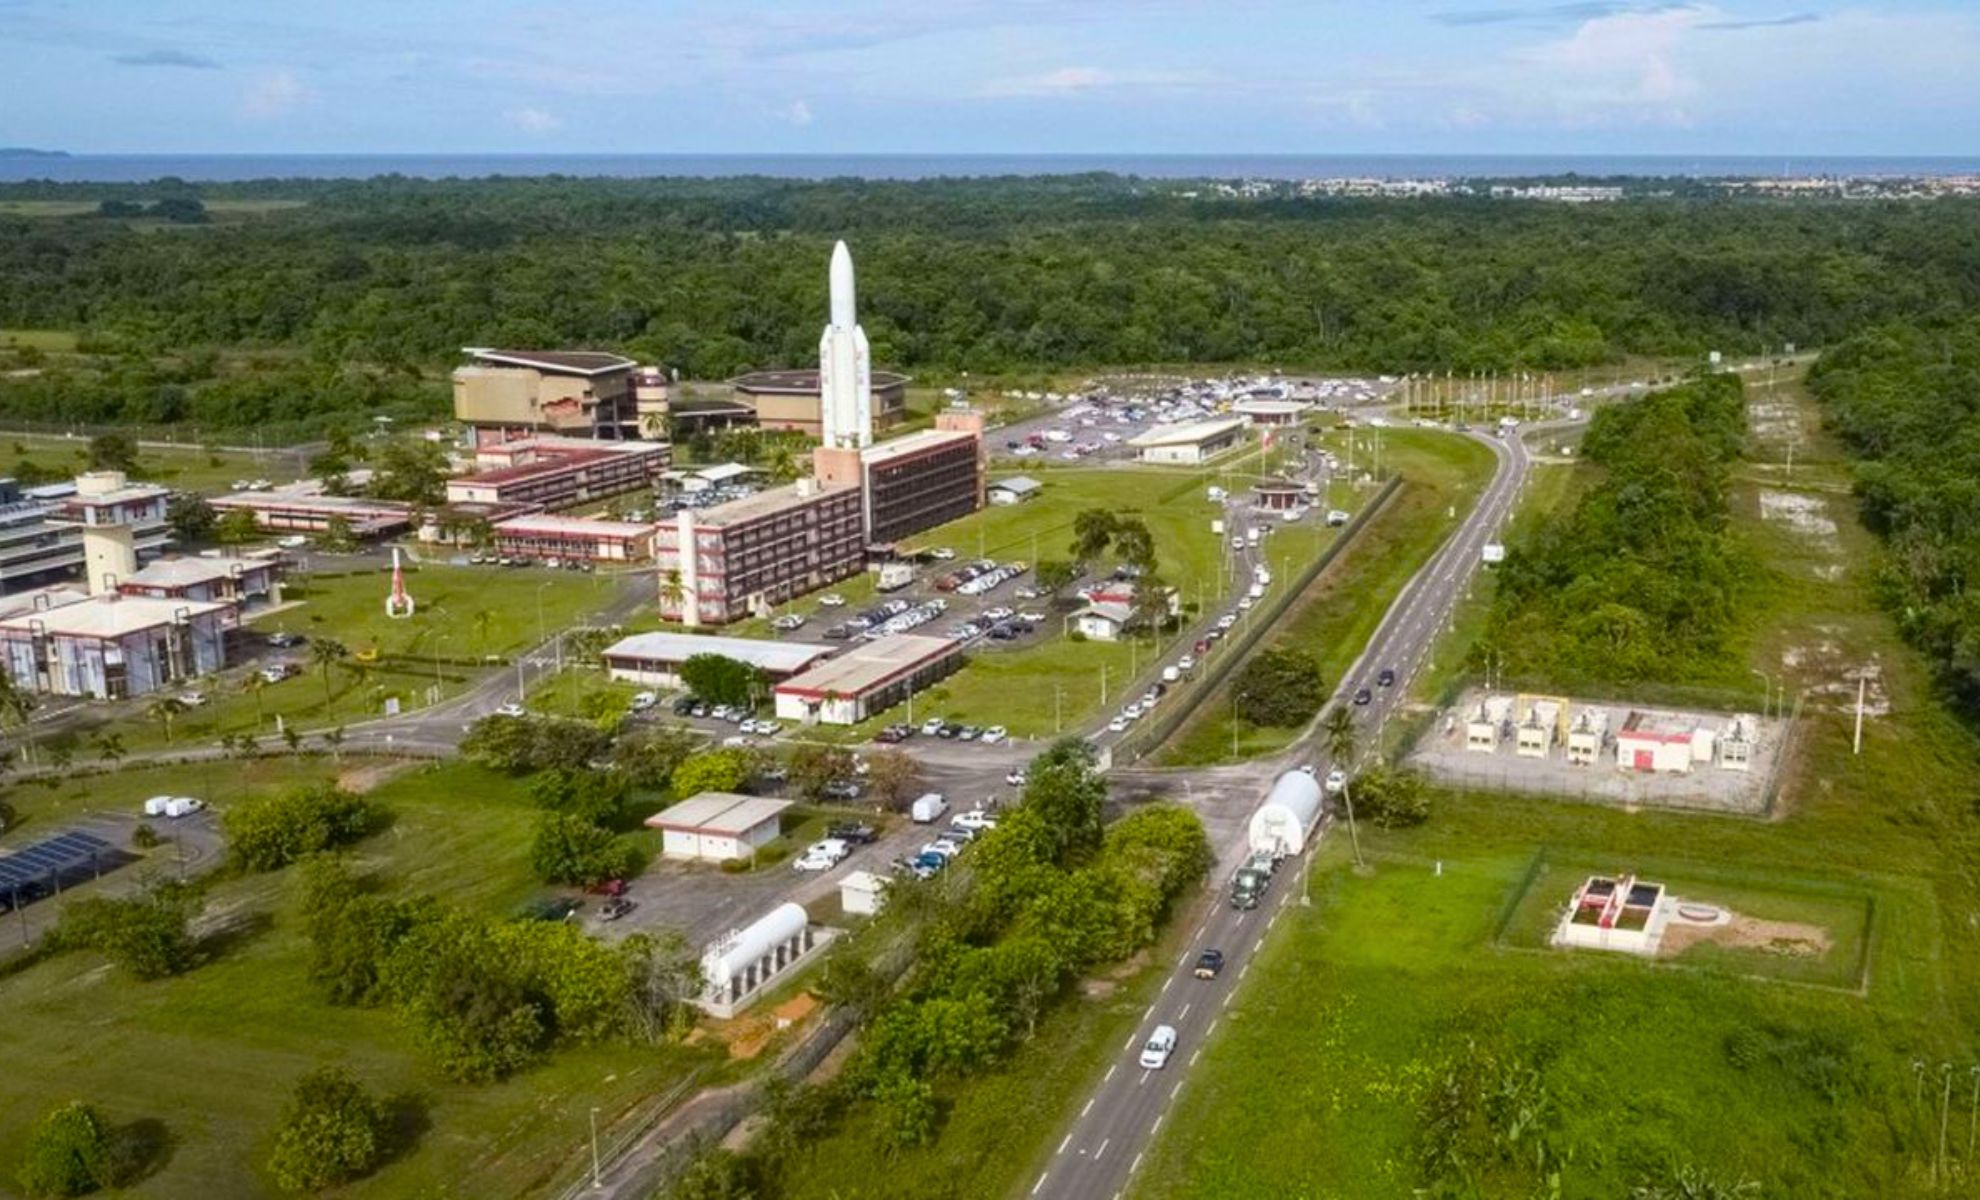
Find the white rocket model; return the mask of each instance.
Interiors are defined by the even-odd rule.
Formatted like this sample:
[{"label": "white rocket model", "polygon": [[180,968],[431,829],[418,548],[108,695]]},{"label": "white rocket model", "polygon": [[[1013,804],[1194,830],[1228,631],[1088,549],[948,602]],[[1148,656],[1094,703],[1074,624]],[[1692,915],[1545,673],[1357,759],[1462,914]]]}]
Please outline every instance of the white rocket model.
[{"label": "white rocket model", "polygon": [[830,318],[820,340],[821,427],[823,442],[828,447],[866,448],[872,441],[870,353],[867,338],[856,319],[854,271],[851,256],[844,241],[836,243],[829,268]]}]

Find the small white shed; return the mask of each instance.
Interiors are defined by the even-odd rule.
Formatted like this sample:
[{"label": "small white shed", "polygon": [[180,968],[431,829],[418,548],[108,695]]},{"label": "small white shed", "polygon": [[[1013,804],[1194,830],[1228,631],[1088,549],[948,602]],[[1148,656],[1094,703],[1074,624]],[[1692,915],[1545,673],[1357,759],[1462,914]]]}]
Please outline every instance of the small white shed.
[{"label": "small white shed", "polygon": [[663,831],[663,857],[712,861],[746,858],[779,835],[781,813],[791,806],[790,802],[718,792],[702,793],[645,819],[646,826]]},{"label": "small white shed", "polygon": [[849,914],[871,915],[878,913],[885,903],[885,890],[889,882],[886,878],[869,871],[861,870],[849,873],[840,884],[841,903],[844,911]]}]

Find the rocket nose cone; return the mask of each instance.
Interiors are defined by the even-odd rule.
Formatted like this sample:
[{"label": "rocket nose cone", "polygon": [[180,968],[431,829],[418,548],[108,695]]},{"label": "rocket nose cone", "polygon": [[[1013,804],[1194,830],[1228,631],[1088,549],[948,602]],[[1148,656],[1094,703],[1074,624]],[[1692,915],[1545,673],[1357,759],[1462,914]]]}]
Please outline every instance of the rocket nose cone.
[{"label": "rocket nose cone", "polygon": [[848,248],[842,240],[835,244],[830,264],[829,281],[831,324],[840,327],[852,327],[856,322],[853,266]]}]

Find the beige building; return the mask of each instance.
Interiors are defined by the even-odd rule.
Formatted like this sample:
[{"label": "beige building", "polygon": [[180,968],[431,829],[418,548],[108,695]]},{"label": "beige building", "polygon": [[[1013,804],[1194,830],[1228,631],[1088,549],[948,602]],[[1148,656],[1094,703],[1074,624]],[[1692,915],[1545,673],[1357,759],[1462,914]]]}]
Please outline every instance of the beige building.
[{"label": "beige building", "polygon": [[[472,428],[477,445],[546,433],[607,440],[633,440],[644,436],[640,428],[640,400],[634,389],[635,362],[613,353],[590,351],[539,351],[466,348],[470,361],[453,372],[455,418]],[[656,402],[648,387],[645,401],[650,408]],[[657,403],[664,409],[664,388]]]},{"label": "beige building", "polygon": [[[821,380],[818,370],[768,370],[753,372],[730,380],[734,399],[754,410],[757,425],[762,429],[797,431],[812,437],[822,437]],[[871,414],[874,428],[883,430],[900,422],[905,415],[908,377],[892,372],[876,370],[871,372]]]}]

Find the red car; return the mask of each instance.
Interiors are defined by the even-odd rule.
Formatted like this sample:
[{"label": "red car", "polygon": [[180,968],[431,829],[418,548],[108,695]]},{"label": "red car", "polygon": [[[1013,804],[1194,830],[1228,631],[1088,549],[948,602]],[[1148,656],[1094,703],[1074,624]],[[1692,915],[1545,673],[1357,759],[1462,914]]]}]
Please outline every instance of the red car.
[{"label": "red car", "polygon": [[591,886],[587,890],[590,894],[612,897],[621,897],[626,890],[626,882],[622,879],[614,878],[605,880]]}]

